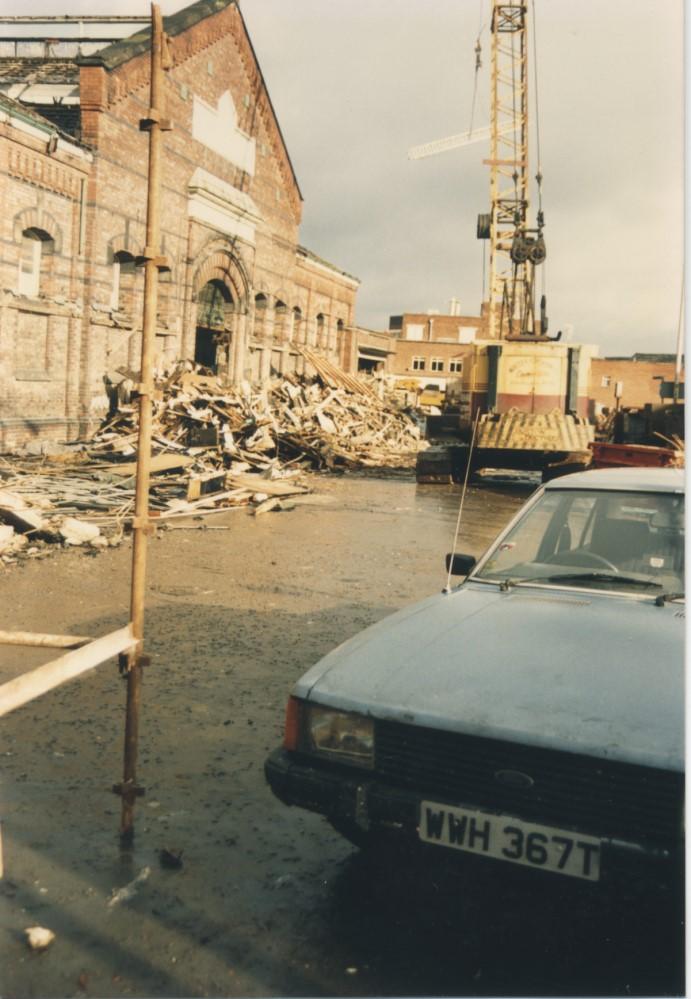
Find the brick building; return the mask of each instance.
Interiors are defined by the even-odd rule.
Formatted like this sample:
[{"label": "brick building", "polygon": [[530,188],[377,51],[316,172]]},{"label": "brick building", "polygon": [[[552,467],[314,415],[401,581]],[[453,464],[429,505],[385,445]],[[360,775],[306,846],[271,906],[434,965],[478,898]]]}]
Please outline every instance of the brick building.
[{"label": "brick building", "polygon": [[456,302],[452,300],[449,314],[431,313],[409,313],[390,317],[389,332],[394,339],[395,354],[390,363],[390,370],[396,381],[410,388],[416,385],[420,388],[432,384],[444,390],[448,381],[459,378],[463,370],[464,359],[470,354],[472,342],[486,335],[486,317],[484,305],[480,316],[462,316]]},{"label": "brick building", "polygon": [[[22,106],[3,96],[1,126],[2,258],[0,448],[33,436],[69,438],[94,425],[107,410],[109,389],[126,373],[138,371],[144,275],[136,260],[144,247],[148,137],[138,126],[149,112],[149,28],[84,55],[58,59],[12,56],[0,58],[0,93],[22,95]],[[235,381],[263,379],[274,373],[305,369],[299,346],[310,346],[342,364],[346,350],[346,330],[353,325],[358,280],[299,244],[302,195],[253,49],[236,0],[202,0],[164,20],[172,64],[165,74],[166,113],[173,126],[164,136],[161,237],[168,268],[160,277],[156,358],[160,369],[181,357],[193,358]]]},{"label": "brick building", "polygon": [[81,381],[80,360],[87,312],[84,304],[87,188],[94,156],[66,133],[61,132],[42,117],[0,94],[0,182],[4,209],[0,223],[0,449],[32,436],[47,437],[75,436],[79,431],[81,411]]},{"label": "brick building", "polygon": [[[592,358],[589,394],[590,402],[590,419],[596,419],[604,409],[627,408],[640,408],[648,404],[659,405],[661,401],[661,384],[674,382],[676,362],[674,355],[635,354],[630,357]],[[683,383],[684,375],[682,367],[681,378]]]}]

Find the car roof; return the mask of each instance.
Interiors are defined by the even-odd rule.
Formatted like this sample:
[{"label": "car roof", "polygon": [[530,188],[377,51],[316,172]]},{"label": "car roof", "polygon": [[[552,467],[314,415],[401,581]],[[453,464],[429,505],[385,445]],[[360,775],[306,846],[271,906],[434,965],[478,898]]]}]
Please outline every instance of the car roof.
[{"label": "car roof", "polygon": [[568,475],[551,480],[545,486],[546,490],[563,489],[579,489],[669,492],[684,492],[685,484],[685,471],[680,468],[659,468],[622,467],[618,468],[594,469]]}]

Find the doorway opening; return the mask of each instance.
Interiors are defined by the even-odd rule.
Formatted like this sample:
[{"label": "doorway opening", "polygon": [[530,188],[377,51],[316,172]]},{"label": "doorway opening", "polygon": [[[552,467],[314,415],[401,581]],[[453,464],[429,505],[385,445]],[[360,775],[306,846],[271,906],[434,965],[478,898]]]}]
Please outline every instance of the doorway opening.
[{"label": "doorway opening", "polygon": [[234,303],[230,291],[220,279],[214,279],[206,283],[198,295],[197,319],[194,361],[218,374],[219,367],[228,365],[228,350],[230,339],[230,329]]}]

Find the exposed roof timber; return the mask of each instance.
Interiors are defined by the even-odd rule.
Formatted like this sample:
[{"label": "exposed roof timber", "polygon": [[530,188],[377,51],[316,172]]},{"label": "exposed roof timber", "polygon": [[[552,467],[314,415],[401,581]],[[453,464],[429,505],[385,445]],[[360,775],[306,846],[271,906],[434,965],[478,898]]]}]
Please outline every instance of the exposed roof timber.
[{"label": "exposed roof timber", "polygon": [[73,136],[29,107],[8,97],[0,91],[0,118],[8,117],[24,123],[48,135],[55,135],[63,142],[80,151],[80,155],[91,155],[87,147]]},{"label": "exposed roof timber", "polygon": [[0,17],[0,24],[56,24],[61,23],[68,24],[91,23],[149,23],[150,17],[146,15],[135,15],[131,16],[121,15],[47,15],[43,16],[37,15],[17,15]]},{"label": "exposed roof timber", "polygon": [[11,58],[0,58],[0,83],[22,83],[71,84],[76,85],[79,81],[79,71],[74,61],[65,59]]}]

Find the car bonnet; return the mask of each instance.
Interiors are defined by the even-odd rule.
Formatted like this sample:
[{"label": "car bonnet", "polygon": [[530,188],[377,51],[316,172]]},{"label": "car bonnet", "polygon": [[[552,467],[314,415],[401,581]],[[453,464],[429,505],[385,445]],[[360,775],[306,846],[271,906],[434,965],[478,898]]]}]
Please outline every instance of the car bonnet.
[{"label": "car bonnet", "polygon": [[586,591],[569,591],[523,586],[502,593],[496,586],[468,583],[450,593],[435,596],[388,617],[332,651],[300,679],[293,693],[339,709],[370,713],[376,717],[678,770],[683,767],[683,605],[656,606],[653,597],[643,600]]}]

